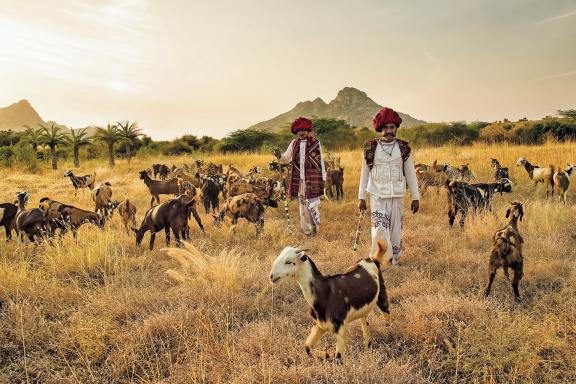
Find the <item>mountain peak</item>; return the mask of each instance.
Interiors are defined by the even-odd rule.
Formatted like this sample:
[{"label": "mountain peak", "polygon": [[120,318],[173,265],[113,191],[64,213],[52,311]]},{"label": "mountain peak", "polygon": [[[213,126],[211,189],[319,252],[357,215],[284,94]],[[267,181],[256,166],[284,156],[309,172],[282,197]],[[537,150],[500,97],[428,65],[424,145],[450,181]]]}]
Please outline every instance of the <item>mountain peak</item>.
[{"label": "mountain peak", "polygon": [[45,123],[34,109],[28,100],[23,99],[6,107],[0,108],[0,130],[23,130],[25,125],[32,127],[36,127],[40,124]]},{"label": "mountain peak", "polygon": [[336,99],[344,97],[359,97],[366,98],[368,97],[366,93],[357,89],[353,87],[344,87],[343,89],[339,91],[336,97]]},{"label": "mountain peak", "polygon": [[[322,99],[318,97],[311,101],[300,102],[291,110],[266,121],[258,123],[249,128],[254,129],[277,131],[289,124],[296,118],[301,116],[306,117],[332,118],[344,120],[353,127],[371,127],[373,116],[383,107],[374,101],[364,92],[352,87],[344,87],[330,103],[326,104]],[[403,120],[402,126],[407,127],[423,123],[425,121],[418,120],[406,114],[398,112]]]}]

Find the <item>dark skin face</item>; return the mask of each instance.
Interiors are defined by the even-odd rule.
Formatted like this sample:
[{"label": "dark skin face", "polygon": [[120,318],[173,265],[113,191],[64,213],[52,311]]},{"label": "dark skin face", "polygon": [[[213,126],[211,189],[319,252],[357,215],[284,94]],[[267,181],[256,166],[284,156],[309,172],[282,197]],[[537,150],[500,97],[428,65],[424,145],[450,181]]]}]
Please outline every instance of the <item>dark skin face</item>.
[{"label": "dark skin face", "polygon": [[[380,139],[384,142],[389,143],[393,142],[396,138],[398,127],[394,124],[386,124],[381,131],[381,135]],[[419,200],[413,200],[411,203],[411,209],[412,213],[418,212],[419,208]],[[367,210],[366,199],[360,199],[358,205],[359,211],[363,211]]]},{"label": "dark skin face", "polygon": [[310,133],[306,130],[302,129],[298,131],[298,138],[302,140],[303,139],[307,139],[309,134]]}]

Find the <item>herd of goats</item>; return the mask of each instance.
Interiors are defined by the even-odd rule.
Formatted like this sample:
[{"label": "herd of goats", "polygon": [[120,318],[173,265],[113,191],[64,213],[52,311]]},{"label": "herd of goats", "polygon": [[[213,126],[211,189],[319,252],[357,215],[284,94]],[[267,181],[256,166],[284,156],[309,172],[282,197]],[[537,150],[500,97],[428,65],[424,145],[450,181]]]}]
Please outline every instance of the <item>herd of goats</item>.
[{"label": "herd of goats", "polygon": [[[194,217],[202,233],[205,229],[196,208],[201,202],[207,214],[212,213],[216,225],[220,225],[226,217],[231,220],[231,232],[242,217],[256,226],[256,239],[263,229],[266,207],[278,208],[278,201],[283,201],[286,218],[290,224],[286,191],[290,165],[272,161],[265,172],[258,165],[244,174],[230,164],[224,173],[223,166],[197,160],[192,164],[180,167],[155,164],[149,169],[140,171],[139,175],[151,194],[150,208],[145,214],[139,228],[136,227],[136,206],[128,199],[121,202],[112,199],[112,186],[108,181],[95,186],[96,174],[77,176],[70,170],[63,175],[70,178],[76,196],[78,189],[86,188],[90,190],[95,206],[94,211],[86,210],[45,197],[41,198],[38,208],[26,209],[30,194],[18,191],[15,203],[0,203],[0,225],[5,227],[7,240],[11,239],[13,229],[22,241],[25,235],[35,244],[42,239],[52,240],[58,230],[61,237],[70,230],[76,238],[78,229],[85,223],[92,223],[101,229],[117,210],[127,232],[134,231],[137,245],[141,244],[144,234],[150,230],[150,249],[153,250],[156,232],[165,231],[167,245],[172,232],[178,246],[190,236],[189,220]],[[334,332],[337,338],[337,359],[343,351],[346,323],[360,319],[365,340],[369,344],[370,334],[366,317],[376,304],[387,313],[388,303],[380,269],[387,245],[381,242],[379,251],[370,258],[361,261],[347,273],[330,276],[322,275],[304,251],[290,247],[285,248],[275,261],[270,278],[274,283],[286,276],[296,278],[303,288],[304,296],[310,305],[316,324],[306,342],[306,349],[309,354],[324,331]],[[491,210],[493,197],[497,194],[509,193],[513,190],[508,168],[501,165],[497,159],[491,159],[495,171],[493,183],[477,183],[467,164],[456,167],[446,164],[416,164],[418,183],[422,196],[429,187],[445,188],[447,192],[449,226],[453,225],[457,212],[461,212],[460,224],[462,228],[468,212]],[[489,294],[496,271],[503,267],[507,279],[509,267],[515,272],[512,282],[515,299],[520,299],[518,286],[523,273],[522,239],[516,223],[524,217],[523,203],[512,202],[506,213],[509,223],[494,234],[489,269],[489,281],[484,294]],[[537,185],[541,182],[545,185],[547,198],[556,192],[565,203],[566,193],[576,166],[570,164],[563,170],[552,166],[542,167],[530,164],[525,158],[519,158],[515,165],[524,167],[530,179]],[[344,169],[340,165],[340,157],[328,156],[325,166],[327,172],[326,191],[328,199],[343,198]],[[173,195],[171,199],[160,203],[160,195]]]}]

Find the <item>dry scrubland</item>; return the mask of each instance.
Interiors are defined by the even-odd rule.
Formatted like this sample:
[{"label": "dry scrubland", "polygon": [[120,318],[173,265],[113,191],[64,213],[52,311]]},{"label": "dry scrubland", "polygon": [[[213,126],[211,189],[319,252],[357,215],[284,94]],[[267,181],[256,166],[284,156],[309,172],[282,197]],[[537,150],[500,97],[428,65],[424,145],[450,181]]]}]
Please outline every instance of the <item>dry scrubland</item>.
[{"label": "dry scrubland", "polygon": [[[41,245],[36,249],[29,243],[5,242],[2,230],[0,252],[0,382],[82,383],[293,382],[375,383],[380,382],[576,382],[575,215],[576,187],[570,195],[568,206],[544,200],[542,184],[536,193],[524,170],[513,165],[519,155],[539,164],[576,162],[576,144],[553,144],[542,147],[482,146],[415,150],[417,161],[431,163],[434,159],[455,164],[468,162],[480,180],[492,180],[491,155],[510,168],[515,190],[512,195],[496,196],[494,214],[468,218],[465,230],[448,230],[445,195],[429,189],[416,216],[406,211],[404,244],[406,249],[400,266],[385,270],[385,279],[391,300],[391,317],[375,311],[369,318],[374,331],[375,347],[366,351],[362,346],[360,325],[350,327],[348,349],[343,366],[308,359],[302,346],[312,324],[302,294],[295,283],[273,287],[267,279],[272,262],[285,245],[304,245],[323,273],[339,273],[369,250],[368,219],[364,222],[359,253],[351,251],[356,221],[356,201],[360,151],[341,153],[345,170],[345,202],[323,202],[321,235],[313,239],[304,238],[297,229],[287,230],[283,210],[268,210],[262,239],[254,241],[254,225],[241,224],[234,239],[225,227],[213,228],[211,216],[200,213],[208,231],[203,237],[192,222],[192,243],[199,252],[169,254],[164,250],[164,234],[159,234],[156,251],[147,251],[148,234],[142,247],[136,249],[134,237],[126,234],[117,214],[102,233],[88,224],[80,230],[78,244],[69,235],[56,246]],[[526,215],[519,227],[525,238],[525,276],[521,283],[522,304],[515,305],[510,285],[499,271],[490,299],[482,298],[492,233],[505,223],[504,208],[511,199],[527,200]],[[57,173],[45,169],[41,175],[26,175],[17,170],[0,170],[0,201],[12,201],[15,191],[26,190],[31,193],[30,206],[36,206],[43,195],[92,210],[94,206],[87,191],[74,200],[70,180],[61,176],[69,164],[63,164]],[[188,158],[121,161],[113,171],[103,162],[83,162],[80,175],[95,169],[98,181],[111,181],[116,199],[128,196],[137,203],[139,222],[151,198],[136,172],[157,160],[179,164]],[[268,163],[270,155],[211,157],[211,161],[236,164],[245,170],[251,165]],[[318,347],[333,349],[334,337],[324,336]],[[291,203],[291,216],[297,221],[297,204]]]}]

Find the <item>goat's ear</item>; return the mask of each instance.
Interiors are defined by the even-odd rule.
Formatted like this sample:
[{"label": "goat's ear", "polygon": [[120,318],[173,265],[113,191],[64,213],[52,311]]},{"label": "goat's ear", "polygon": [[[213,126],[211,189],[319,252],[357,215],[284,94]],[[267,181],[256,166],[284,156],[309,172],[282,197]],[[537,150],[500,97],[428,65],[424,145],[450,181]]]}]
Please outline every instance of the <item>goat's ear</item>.
[{"label": "goat's ear", "polygon": [[137,230],[136,228],[132,226],[131,229],[133,232],[137,233],[138,232],[138,228]]},{"label": "goat's ear", "polygon": [[305,254],[304,254],[300,256],[300,261],[303,262],[307,260],[308,258],[309,257]]},{"label": "goat's ear", "polygon": [[510,209],[508,209],[507,208],[505,217],[508,218],[509,218],[510,214]]}]

